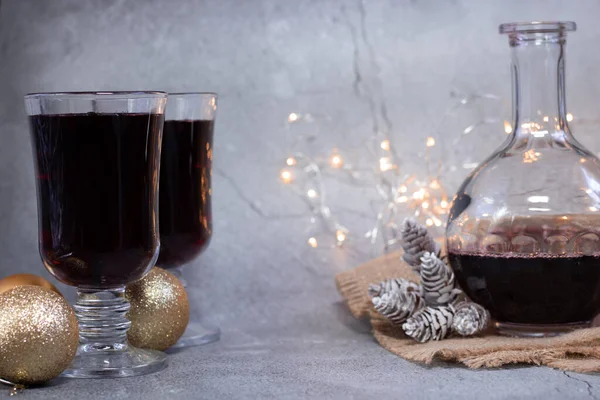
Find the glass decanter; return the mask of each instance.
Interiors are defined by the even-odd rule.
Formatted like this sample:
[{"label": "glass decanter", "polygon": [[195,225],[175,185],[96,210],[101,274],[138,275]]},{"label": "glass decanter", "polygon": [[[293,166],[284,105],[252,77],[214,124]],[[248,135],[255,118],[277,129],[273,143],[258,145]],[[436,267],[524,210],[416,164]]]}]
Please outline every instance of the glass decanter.
[{"label": "glass decanter", "polygon": [[464,181],[453,200],[446,233],[449,261],[462,288],[469,297],[489,310],[500,334],[523,336],[549,336],[588,326],[600,309],[600,160],[574,139],[568,126],[565,101],[565,75],[564,64],[566,32],[576,30],[574,22],[531,22],[500,25],[500,33],[508,34],[512,55],[513,107],[512,132],[502,146],[474,170]]}]

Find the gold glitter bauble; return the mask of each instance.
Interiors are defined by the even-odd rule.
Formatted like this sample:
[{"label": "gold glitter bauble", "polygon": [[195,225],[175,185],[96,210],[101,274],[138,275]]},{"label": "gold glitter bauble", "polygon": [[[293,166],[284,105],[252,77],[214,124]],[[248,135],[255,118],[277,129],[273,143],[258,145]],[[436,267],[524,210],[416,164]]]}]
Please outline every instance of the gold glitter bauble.
[{"label": "gold glitter bauble", "polygon": [[135,347],[158,350],[164,350],[175,344],[185,331],[189,320],[189,301],[185,289],[179,280],[172,274],[155,266],[144,278],[132,284],[128,285],[125,294],[131,305],[128,317],[131,322],[131,328],[128,332],[129,342]]},{"label": "gold glitter bauble", "polygon": [[63,297],[45,288],[38,286],[19,286],[0,294],[0,378],[19,384],[36,384],[45,382],[57,376],[69,366],[77,351],[79,331],[77,318],[72,308]]},{"label": "gold glitter bauble", "polygon": [[16,275],[11,275],[4,278],[0,279],[0,293],[5,292],[15,287],[27,285],[36,286],[40,286],[50,290],[62,296],[58,289],[51,283],[47,280],[39,276],[31,274],[14,274]]}]

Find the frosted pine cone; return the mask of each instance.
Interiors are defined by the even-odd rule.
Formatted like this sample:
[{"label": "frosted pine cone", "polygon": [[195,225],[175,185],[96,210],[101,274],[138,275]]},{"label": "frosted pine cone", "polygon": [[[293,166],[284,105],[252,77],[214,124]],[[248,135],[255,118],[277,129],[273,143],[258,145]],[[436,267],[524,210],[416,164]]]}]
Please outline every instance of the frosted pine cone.
[{"label": "frosted pine cone", "polygon": [[419,290],[412,287],[406,287],[406,286],[401,289],[384,293],[380,296],[373,297],[372,300],[375,310],[380,314],[388,319],[392,324],[399,325],[406,321],[413,314],[424,307],[424,302],[420,295]]},{"label": "frosted pine cone", "polygon": [[422,343],[434,340],[436,341],[441,340],[448,336],[451,332],[452,324],[455,311],[452,305],[447,306],[431,307],[427,307],[417,312],[404,323],[402,327],[406,335]]},{"label": "frosted pine cone", "polygon": [[421,262],[420,258],[422,257],[425,252],[431,252],[439,255],[440,248],[434,240],[432,236],[428,233],[427,228],[419,224],[413,218],[408,218],[404,220],[401,231],[402,241],[402,246],[404,250],[403,260],[413,267],[414,270],[418,272]]},{"label": "frosted pine cone", "polygon": [[452,330],[462,336],[470,336],[481,332],[486,328],[490,320],[489,312],[478,304],[464,301],[455,306],[455,315],[452,324]]},{"label": "frosted pine cone", "polygon": [[421,279],[422,295],[429,306],[444,305],[455,302],[462,293],[462,291],[456,287],[454,273],[446,264],[433,253],[425,252],[421,258],[420,275]]},{"label": "frosted pine cone", "polygon": [[388,293],[394,291],[404,291],[411,290],[420,293],[421,289],[419,285],[405,279],[400,278],[398,279],[389,279],[381,282],[377,284],[370,284],[368,290],[370,297],[381,296],[385,293]]}]

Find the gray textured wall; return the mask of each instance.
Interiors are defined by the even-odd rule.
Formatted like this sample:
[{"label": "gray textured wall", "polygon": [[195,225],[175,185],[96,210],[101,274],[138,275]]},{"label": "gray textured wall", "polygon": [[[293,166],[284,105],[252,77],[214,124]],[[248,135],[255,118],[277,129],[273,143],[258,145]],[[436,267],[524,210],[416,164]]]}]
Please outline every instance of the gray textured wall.
[{"label": "gray textured wall", "polygon": [[[193,268],[194,282],[201,290],[193,293],[197,311],[212,315],[226,331],[254,333],[268,325],[287,336],[343,332],[347,329],[332,317],[336,314],[333,274],[369,257],[368,247],[350,251],[316,252],[306,249],[303,218],[277,216],[304,212],[303,204],[278,182],[277,176],[289,142],[281,123],[292,110],[330,116],[321,139],[324,147],[335,145],[356,146],[371,132],[374,117],[383,123],[380,113],[370,113],[369,99],[387,108],[393,139],[405,161],[403,169],[418,169],[412,153],[435,128],[449,103],[451,88],[509,95],[508,42],[496,33],[498,23],[517,20],[565,19],[577,21],[580,30],[570,37],[568,52],[568,106],[579,120],[595,119],[600,91],[600,54],[599,1],[483,1],[385,0],[311,1],[240,0],[202,1],[148,1],[4,0],[0,12],[0,275],[18,271],[44,272],[37,251],[36,202],[29,139],[21,96],[33,91],[160,89],[168,91],[207,90],[221,93],[216,129],[214,194],[215,236],[211,246]],[[500,126],[497,131],[472,139],[464,148],[480,157],[489,151],[503,136]],[[357,194],[342,200],[346,206],[373,213]],[[600,149],[591,130],[584,127],[578,137],[595,151]]]}]

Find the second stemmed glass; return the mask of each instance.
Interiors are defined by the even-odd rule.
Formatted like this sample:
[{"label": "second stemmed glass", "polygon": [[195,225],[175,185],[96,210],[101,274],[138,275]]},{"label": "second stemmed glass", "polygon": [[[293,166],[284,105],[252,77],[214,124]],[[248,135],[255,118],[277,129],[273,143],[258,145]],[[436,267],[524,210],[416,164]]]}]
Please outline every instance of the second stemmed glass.
[{"label": "second stemmed glass", "polygon": [[[208,245],[212,235],[211,189],[214,121],[217,107],[217,95],[213,93],[169,93],[164,129],[160,181],[160,227],[161,249],[157,266],[169,269],[181,278],[182,274],[181,267],[193,261]],[[204,344],[216,341],[220,338],[220,330],[203,325],[192,318],[183,336],[174,347],[184,347]]]},{"label": "second stemmed glass", "polygon": [[24,96],[29,120],[37,180],[39,235],[39,250],[45,266],[59,281],[77,287],[78,299],[74,307],[79,321],[80,343],[75,360],[63,374],[68,377],[85,378],[135,376],[156,371],[166,367],[166,355],[162,352],[133,348],[127,341],[129,303],[124,297],[125,286],[143,277],[155,263],[159,252],[158,217],[158,185],[161,139],[167,95],[162,92],[79,92],[75,93],[41,93]]}]

